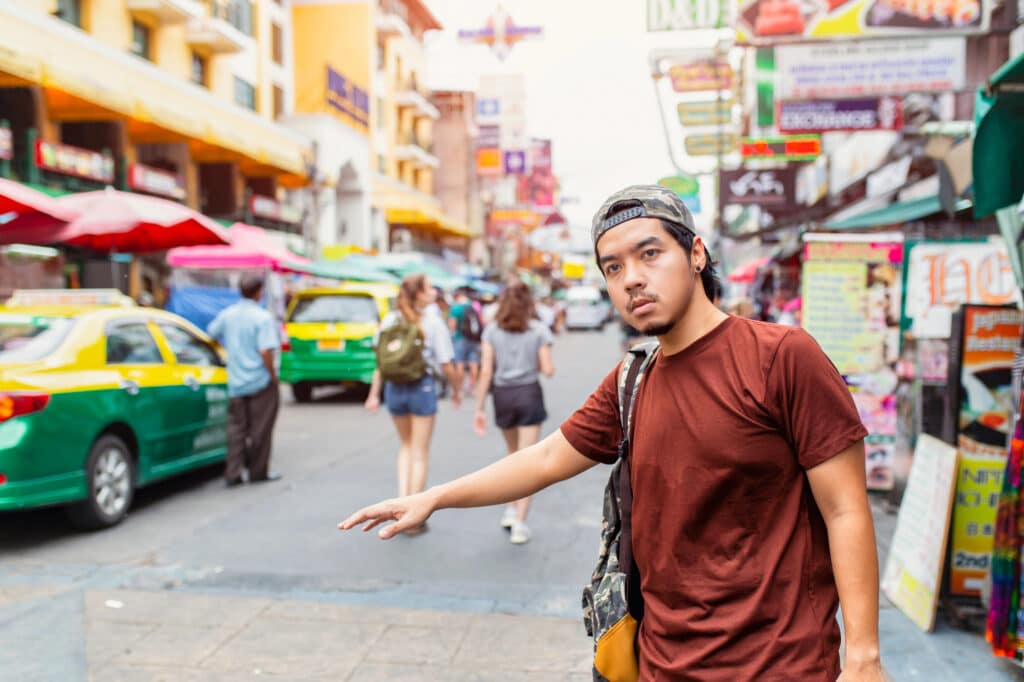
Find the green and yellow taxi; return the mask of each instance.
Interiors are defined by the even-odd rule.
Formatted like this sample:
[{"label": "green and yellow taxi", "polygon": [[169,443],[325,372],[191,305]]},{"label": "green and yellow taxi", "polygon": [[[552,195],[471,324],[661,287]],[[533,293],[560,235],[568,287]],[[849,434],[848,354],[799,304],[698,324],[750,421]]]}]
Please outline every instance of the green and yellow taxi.
[{"label": "green and yellow taxi", "polygon": [[227,378],[223,353],[202,331],[180,317],[158,310],[139,307],[115,290],[19,291],[0,309],[0,511],[64,504],[71,520],[79,527],[93,529],[115,525],[126,516],[137,488],[165,478],[223,460],[226,454]]},{"label": "green and yellow taxi", "polygon": [[285,327],[286,340],[282,347],[280,377],[282,382],[290,384],[296,402],[309,402],[315,386],[343,384],[367,386],[371,383],[376,364],[374,337],[380,322],[391,308],[399,288],[393,284],[346,282],[336,287],[307,289],[297,293],[289,304]]}]

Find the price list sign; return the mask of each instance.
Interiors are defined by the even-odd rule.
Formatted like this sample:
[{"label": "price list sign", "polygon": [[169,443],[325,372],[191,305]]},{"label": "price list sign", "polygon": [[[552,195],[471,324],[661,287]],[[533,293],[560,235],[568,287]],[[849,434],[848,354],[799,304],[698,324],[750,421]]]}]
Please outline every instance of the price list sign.
[{"label": "price list sign", "polygon": [[842,374],[856,374],[871,371],[880,364],[880,345],[877,333],[870,332],[865,310],[867,303],[867,264],[863,262],[843,261],[809,261],[804,264],[803,279],[803,326],[817,341]]}]

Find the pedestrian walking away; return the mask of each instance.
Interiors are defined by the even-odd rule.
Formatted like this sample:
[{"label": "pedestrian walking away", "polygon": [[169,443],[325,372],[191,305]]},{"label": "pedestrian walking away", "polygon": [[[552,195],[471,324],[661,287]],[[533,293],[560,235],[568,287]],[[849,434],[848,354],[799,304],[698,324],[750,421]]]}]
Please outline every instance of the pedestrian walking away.
[{"label": "pedestrian walking away", "polygon": [[[483,333],[481,374],[476,393],[475,431],[482,436],[486,431],[485,403],[488,392],[492,394],[496,425],[501,431],[510,455],[539,441],[541,425],[547,418],[539,376],[553,377],[554,371],[551,350],[553,339],[551,331],[544,323],[534,319],[534,302],[530,290],[525,284],[517,283],[506,288],[501,295],[495,322],[487,326]],[[502,518],[501,525],[510,532],[510,541],[514,544],[524,544],[530,539],[530,531],[526,523],[531,498],[526,497],[508,505]]]},{"label": "pedestrian walking away", "polygon": [[[615,669],[614,679],[722,681],[883,682],[878,639],[878,569],[872,517],[866,494],[864,440],[866,434],[846,384],[814,340],[804,330],[729,316],[712,304],[716,288],[714,264],[685,205],[672,190],[641,184],[614,193],[597,211],[591,226],[595,255],[614,305],[627,323],[659,341],[641,363],[629,362],[629,373],[620,385],[619,366],[611,370],[581,408],[548,437],[478,471],[423,492],[370,505],[347,517],[338,528],[375,529],[383,540],[423,522],[437,509],[494,505],[521,499],[604,462],[627,474],[609,482],[610,497],[622,508],[623,518],[604,518],[623,529],[615,545],[604,544],[623,561],[618,575],[629,575],[621,592],[602,592],[594,607],[604,614],[626,602],[639,625],[629,655],[636,659],[632,675],[625,654],[612,660],[595,655],[595,671]],[[840,671],[838,607],[844,620],[845,664]],[[625,430],[620,416],[620,388],[635,380],[637,389],[623,397]]]},{"label": "pedestrian walking away", "polygon": [[472,301],[467,290],[461,289],[456,293],[455,302],[449,312],[449,326],[452,333],[454,348],[454,360],[459,372],[461,386],[468,377],[468,390],[472,392],[478,380],[481,361],[481,348],[483,325],[481,318]]},{"label": "pedestrian walking away", "polygon": [[[438,404],[438,376],[444,371],[452,388],[452,402],[457,408],[461,402],[461,387],[453,361],[454,352],[450,335],[442,315],[434,310],[437,293],[424,274],[411,274],[404,278],[400,287],[396,310],[389,313],[382,322],[376,343],[378,364],[365,405],[371,413],[376,413],[383,398],[399,436],[400,445],[397,463],[398,490],[400,496],[416,495],[425,489],[428,473],[429,452]],[[426,530],[425,518],[416,524],[411,524],[401,529],[409,535],[416,535]]]},{"label": "pedestrian walking away", "polygon": [[228,423],[228,450],[225,469],[225,482],[230,487],[241,484],[246,478],[251,482],[277,481],[281,476],[269,470],[273,433],[279,409],[279,389],[276,370],[276,354],[280,347],[280,337],[273,316],[259,304],[265,284],[260,276],[251,275],[242,277],[240,284],[242,300],[221,312],[209,325],[208,333],[223,345],[227,353],[229,406]]}]

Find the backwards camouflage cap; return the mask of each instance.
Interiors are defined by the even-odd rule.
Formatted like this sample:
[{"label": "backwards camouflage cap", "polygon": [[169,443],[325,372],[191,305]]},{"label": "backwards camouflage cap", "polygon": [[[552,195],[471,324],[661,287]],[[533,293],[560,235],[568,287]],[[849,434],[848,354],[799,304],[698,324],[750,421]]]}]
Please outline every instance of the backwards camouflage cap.
[{"label": "backwards camouflage cap", "polygon": [[[601,236],[610,229],[626,221],[641,217],[659,218],[679,224],[692,231],[696,231],[692,214],[675,192],[663,186],[657,185],[634,185],[616,192],[605,201],[595,215],[592,224],[592,239],[595,245]],[[624,210],[616,211],[623,204],[627,205]]]}]

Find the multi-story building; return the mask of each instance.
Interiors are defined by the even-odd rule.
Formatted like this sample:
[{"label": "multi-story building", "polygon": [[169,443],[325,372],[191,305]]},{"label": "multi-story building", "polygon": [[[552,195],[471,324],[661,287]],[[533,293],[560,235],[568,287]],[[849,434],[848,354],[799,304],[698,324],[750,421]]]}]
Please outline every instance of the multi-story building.
[{"label": "multi-story building", "polygon": [[301,232],[301,213],[281,203],[286,189],[304,186],[312,149],[307,139],[274,121],[286,114],[292,97],[290,16],[276,0],[25,0],[0,5],[0,122],[11,132],[0,136],[0,157],[9,156],[8,173],[22,181],[60,192],[111,186],[172,198],[223,220],[245,220],[276,229],[279,235]]}]

